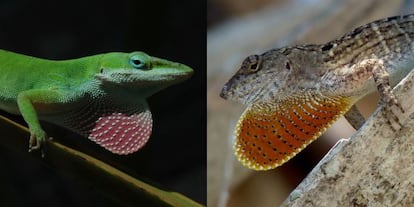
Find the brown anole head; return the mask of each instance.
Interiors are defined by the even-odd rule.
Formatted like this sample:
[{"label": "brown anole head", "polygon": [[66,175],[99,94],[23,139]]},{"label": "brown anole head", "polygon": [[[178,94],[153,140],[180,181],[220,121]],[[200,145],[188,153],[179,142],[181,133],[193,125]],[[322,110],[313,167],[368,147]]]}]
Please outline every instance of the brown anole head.
[{"label": "brown anole head", "polygon": [[273,96],[272,93],[276,93],[285,85],[285,81],[291,72],[292,66],[287,56],[283,54],[282,48],[277,50],[272,50],[260,55],[252,55],[247,57],[243,62],[240,68],[236,73],[224,86],[220,94],[221,98],[237,101],[247,105],[267,96]]},{"label": "brown anole head", "polygon": [[323,61],[316,45],[308,45],[300,47],[289,47],[271,50],[259,55],[251,55],[244,60],[240,68],[236,73],[224,86],[220,94],[221,98],[237,101],[247,105],[259,101],[265,102],[272,100],[279,99],[302,90],[317,89],[321,76],[327,71],[323,65]]}]

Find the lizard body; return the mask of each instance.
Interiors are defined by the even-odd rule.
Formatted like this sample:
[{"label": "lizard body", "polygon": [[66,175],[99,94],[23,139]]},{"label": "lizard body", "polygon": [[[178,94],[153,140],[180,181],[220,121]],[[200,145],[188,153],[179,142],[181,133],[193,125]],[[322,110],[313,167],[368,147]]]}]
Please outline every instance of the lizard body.
[{"label": "lizard body", "polygon": [[38,149],[45,140],[46,134],[40,125],[39,120],[47,121],[69,129],[94,141],[111,152],[118,154],[129,154],[138,150],[146,143],[150,136],[152,127],[152,117],[146,101],[147,97],[169,86],[189,78],[192,73],[192,69],[185,65],[150,56],[142,52],[123,53],[117,52],[96,55],[70,60],[49,60],[27,56],[3,50],[0,50],[0,100],[0,109],[15,114],[22,115],[29,127],[31,134],[29,149]]},{"label": "lizard body", "polygon": [[[337,39],[321,45],[305,45],[281,48],[268,51],[260,55],[253,55],[246,58],[238,72],[226,83],[221,92],[220,96],[227,99],[238,101],[248,106],[238,122],[235,133],[236,139],[234,147],[239,161],[248,168],[259,170],[266,170],[274,168],[283,164],[317,138],[335,121],[349,110],[355,112],[354,104],[362,98],[378,89],[382,100],[389,104],[398,106],[403,113],[403,110],[391,92],[391,87],[397,84],[414,66],[414,15],[407,15],[382,19],[357,28]],[[399,120],[394,114],[393,120]],[[361,123],[353,125],[360,127]]]}]

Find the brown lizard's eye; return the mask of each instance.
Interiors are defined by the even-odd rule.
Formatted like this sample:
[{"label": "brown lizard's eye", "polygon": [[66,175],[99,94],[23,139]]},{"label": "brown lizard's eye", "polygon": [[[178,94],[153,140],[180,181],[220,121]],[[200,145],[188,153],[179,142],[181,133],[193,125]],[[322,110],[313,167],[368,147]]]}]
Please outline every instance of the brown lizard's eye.
[{"label": "brown lizard's eye", "polygon": [[257,55],[252,55],[250,56],[249,56],[244,60],[241,68],[243,73],[252,73],[256,72],[260,69],[261,63],[261,56]]},{"label": "brown lizard's eye", "polygon": [[258,70],[259,68],[258,63],[252,63],[250,66],[250,70],[254,72]]}]

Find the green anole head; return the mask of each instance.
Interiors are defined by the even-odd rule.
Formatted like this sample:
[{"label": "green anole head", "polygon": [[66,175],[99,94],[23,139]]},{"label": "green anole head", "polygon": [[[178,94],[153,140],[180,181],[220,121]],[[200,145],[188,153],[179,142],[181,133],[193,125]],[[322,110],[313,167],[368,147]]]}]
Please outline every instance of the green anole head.
[{"label": "green anole head", "polygon": [[152,57],[142,52],[134,52],[130,53],[108,53],[103,55],[100,60],[100,66],[99,70],[95,76],[95,78],[101,81],[104,85],[120,86],[124,88],[129,88],[133,90],[145,91],[145,95],[150,95],[164,88],[187,79],[192,75],[193,71],[191,68],[185,65],[154,57]]}]

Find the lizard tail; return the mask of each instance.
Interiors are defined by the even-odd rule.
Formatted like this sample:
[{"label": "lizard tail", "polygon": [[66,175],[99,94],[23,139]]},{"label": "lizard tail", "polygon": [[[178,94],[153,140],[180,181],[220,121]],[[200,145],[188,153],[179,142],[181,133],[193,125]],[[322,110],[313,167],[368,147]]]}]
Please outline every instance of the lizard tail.
[{"label": "lizard tail", "polygon": [[236,128],[235,135],[236,139],[234,145],[235,153],[239,161],[245,166],[251,169],[258,170],[267,170],[275,168],[286,162],[320,136],[323,132],[352,106],[353,102],[351,98],[343,97],[329,97],[309,92],[304,95],[293,95],[272,103],[255,103],[247,108],[239,120]]}]

